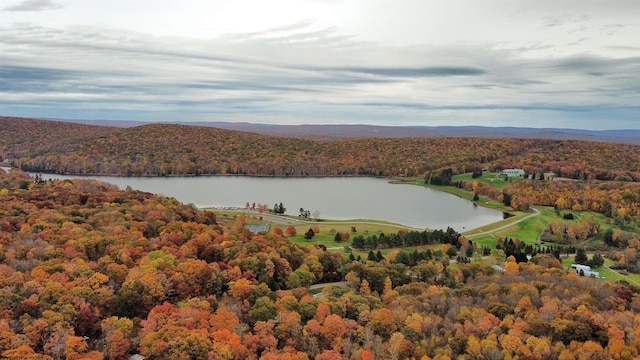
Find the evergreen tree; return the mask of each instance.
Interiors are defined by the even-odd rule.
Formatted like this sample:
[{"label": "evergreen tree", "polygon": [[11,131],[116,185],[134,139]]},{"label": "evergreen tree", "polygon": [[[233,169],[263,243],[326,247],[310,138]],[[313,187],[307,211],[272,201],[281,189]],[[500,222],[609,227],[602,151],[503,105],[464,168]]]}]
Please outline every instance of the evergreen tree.
[{"label": "evergreen tree", "polygon": [[465,256],[468,257],[472,257],[474,252],[474,249],[472,245],[470,244],[465,251]]},{"label": "evergreen tree", "polygon": [[591,266],[593,268],[597,268],[603,265],[604,264],[604,260],[603,256],[598,253],[597,253],[593,255],[591,259],[587,261],[587,265]]},{"label": "evergreen tree", "polygon": [[509,194],[503,191],[503,204],[506,206],[510,206],[511,204],[511,194]]},{"label": "evergreen tree", "polygon": [[365,245],[365,240],[363,236],[361,235],[357,236],[355,236],[352,241],[352,247],[356,249],[364,249]]},{"label": "evergreen tree", "polygon": [[395,260],[396,263],[401,263],[405,265],[409,265],[410,263],[410,259],[406,252],[402,251],[400,251],[396,257]]},{"label": "evergreen tree", "polygon": [[374,252],[371,250],[370,250],[367,257],[367,260],[374,261],[376,261],[376,257]]},{"label": "evergreen tree", "polygon": [[426,251],[425,249],[425,259],[428,260],[432,260],[434,256],[432,251],[431,249],[427,249]]},{"label": "evergreen tree", "polygon": [[575,258],[575,263],[579,264],[586,265],[588,261],[588,258],[584,249],[580,248],[581,249],[577,249],[577,250]]}]

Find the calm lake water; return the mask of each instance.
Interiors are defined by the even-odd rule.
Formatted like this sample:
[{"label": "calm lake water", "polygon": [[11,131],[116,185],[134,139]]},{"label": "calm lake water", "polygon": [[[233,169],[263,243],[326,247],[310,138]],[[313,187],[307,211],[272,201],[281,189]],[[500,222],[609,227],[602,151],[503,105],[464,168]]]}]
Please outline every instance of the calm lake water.
[{"label": "calm lake water", "polygon": [[[336,177],[314,178],[280,178],[232,176],[137,178],[130,177],[88,177],[117,185],[121,190],[129,186],[135,189],[173,197],[184,203],[191,203],[200,208],[209,207],[244,207],[247,202],[267,204],[269,208],[273,208],[274,204],[282,202],[287,209],[286,214],[298,215],[300,207],[319,214],[322,219],[374,219],[390,221],[417,228],[445,229],[448,225],[458,231],[464,231],[504,219],[502,212],[474,205],[470,202],[449,194],[413,185],[401,184],[391,184],[386,179],[361,177],[340,178]],[[67,176],[44,174],[43,178],[71,179],[79,176]]]}]

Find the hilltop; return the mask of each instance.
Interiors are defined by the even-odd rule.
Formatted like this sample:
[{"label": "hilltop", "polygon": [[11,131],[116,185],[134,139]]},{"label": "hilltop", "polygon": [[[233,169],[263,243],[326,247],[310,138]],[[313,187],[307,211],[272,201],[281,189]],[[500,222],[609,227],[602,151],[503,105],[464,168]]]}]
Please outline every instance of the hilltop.
[{"label": "hilltop", "polygon": [[[178,121],[171,124],[210,127],[283,137],[310,139],[326,139],[381,138],[412,138],[419,137],[428,138],[451,137],[507,138],[566,140],[579,140],[640,145],[640,130],[627,129],[619,130],[592,130],[547,128],[505,127],[464,126],[384,126],[349,124],[293,125],[260,124],[245,122],[182,122]],[[94,125],[114,127],[133,127],[145,125],[151,123],[138,121],[88,120],[57,120],[90,125]]]},{"label": "hilltop", "polygon": [[450,168],[453,174],[467,172],[477,168],[486,169],[523,168],[527,174],[554,172],[559,176],[577,179],[640,181],[640,146],[589,141],[565,140],[458,137],[418,138],[367,138],[331,140],[315,140],[277,137],[248,132],[207,127],[157,123],[127,128],[108,127],[53,121],[13,118],[0,118],[0,157],[13,161],[13,165],[27,171],[60,173],[137,176],[214,175],[232,174],[262,176],[429,176]]}]

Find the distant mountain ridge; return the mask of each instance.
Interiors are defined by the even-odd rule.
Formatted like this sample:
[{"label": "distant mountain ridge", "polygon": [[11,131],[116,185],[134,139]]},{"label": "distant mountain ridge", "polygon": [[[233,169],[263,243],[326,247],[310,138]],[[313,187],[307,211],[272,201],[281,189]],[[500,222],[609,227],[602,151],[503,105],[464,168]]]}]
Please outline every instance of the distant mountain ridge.
[{"label": "distant mountain ridge", "polygon": [[[212,127],[230,130],[242,131],[274,136],[293,138],[318,139],[379,138],[452,137],[513,138],[563,140],[581,140],[628,144],[640,145],[640,130],[629,129],[619,130],[594,130],[550,128],[502,127],[468,126],[390,126],[347,124],[295,125],[261,124],[245,122],[186,122],[174,121],[161,123]],[[153,122],[107,120],[71,120],[47,119],[93,125],[128,128],[152,123]]]}]

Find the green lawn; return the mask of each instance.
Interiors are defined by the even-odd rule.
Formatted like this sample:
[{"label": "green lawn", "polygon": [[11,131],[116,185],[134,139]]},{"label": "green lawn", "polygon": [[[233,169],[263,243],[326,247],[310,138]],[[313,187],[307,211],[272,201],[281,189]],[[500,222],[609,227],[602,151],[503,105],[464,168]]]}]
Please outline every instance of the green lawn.
[{"label": "green lawn", "polygon": [[496,237],[489,235],[488,235],[476,238],[469,239],[475,243],[477,243],[480,248],[485,247],[489,248],[493,248],[496,246],[497,242],[496,243],[497,237]]},{"label": "green lawn", "polygon": [[529,218],[508,228],[496,232],[495,235],[502,237],[517,238],[531,244],[537,244],[539,236],[546,227],[550,220],[542,211],[540,215],[535,217]]},{"label": "green lawn", "polygon": [[587,214],[594,214],[599,221],[601,226],[599,234],[585,243],[586,245],[597,246],[604,244],[602,238],[604,230],[613,226],[606,223],[606,216],[593,212],[572,212],[576,218],[573,220],[566,220],[556,214],[554,209],[550,207],[535,206],[540,212],[539,216],[533,217],[509,227],[491,232],[491,234],[478,237],[474,237],[474,234],[490,231],[503,225],[508,222],[516,222],[517,220],[530,214],[531,213],[513,212],[517,215],[502,222],[492,224],[464,233],[464,235],[481,245],[491,247],[495,246],[495,239],[498,237],[507,238],[517,238],[529,244],[537,244],[538,235],[552,222],[559,222],[568,223],[581,221],[581,217]]},{"label": "green lawn", "polygon": [[506,181],[504,180],[504,176],[500,176],[498,172],[483,172],[482,176],[478,178],[472,178],[472,173],[468,173],[456,175],[452,176],[452,181],[455,182],[461,181],[470,182],[476,181],[480,184],[491,185],[498,189],[502,189],[507,183],[523,180],[523,178],[517,177],[513,177]]},{"label": "green lawn", "polygon": [[[382,233],[389,234],[396,233],[402,229],[408,228],[400,225],[387,222],[363,219],[355,219],[357,220],[311,222],[295,225],[297,235],[287,238],[292,242],[304,246],[310,244],[322,244],[329,248],[336,248],[342,251],[345,246],[350,245],[352,238],[359,235],[367,236],[376,235]],[[304,234],[311,228],[318,226],[320,232],[315,234],[313,238],[309,240],[304,238]],[[350,240],[343,242],[336,242],[335,237],[337,232],[344,233],[349,233]],[[288,225],[282,225],[274,224],[271,228],[280,227],[284,232]],[[355,227],[356,232],[352,232],[352,227]]]},{"label": "green lawn", "polygon": [[[592,270],[599,272],[601,278],[606,280],[619,281],[625,281],[631,284],[640,286],[640,274],[631,274],[633,273],[626,274],[620,273],[614,270],[607,268],[612,266],[616,263],[612,259],[605,258],[604,266]],[[562,264],[565,269],[568,269],[574,262],[574,256],[564,257],[563,255],[562,260]]]},{"label": "green lawn", "polygon": [[[426,184],[423,178],[418,180],[410,182],[406,181],[402,183],[409,183],[431,188],[440,191],[448,193],[473,202],[473,193],[464,190],[456,187]],[[496,209],[501,211],[508,212],[513,212],[512,208],[504,205],[504,204],[493,199],[488,198],[481,195],[477,203],[480,205]],[[458,176],[464,176],[468,174],[462,174],[454,176],[454,180]],[[467,175],[471,178],[471,174]]]},{"label": "green lawn", "polygon": [[309,240],[304,238],[304,233],[309,229],[308,228],[299,231],[297,235],[289,237],[288,238],[290,242],[298,244],[304,246],[311,244],[322,244],[329,248],[341,248],[341,249],[350,244],[350,240],[345,242],[336,242],[334,238],[335,238],[335,234],[331,234],[327,233],[323,234],[322,231]]}]

